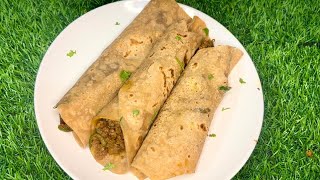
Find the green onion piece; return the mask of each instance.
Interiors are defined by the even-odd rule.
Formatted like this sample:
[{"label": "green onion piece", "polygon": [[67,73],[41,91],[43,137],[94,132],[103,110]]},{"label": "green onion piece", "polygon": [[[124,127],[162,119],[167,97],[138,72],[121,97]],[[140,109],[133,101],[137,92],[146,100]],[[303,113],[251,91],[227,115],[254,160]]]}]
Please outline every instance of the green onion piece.
[{"label": "green onion piece", "polygon": [[107,163],[105,167],[103,169],[104,171],[113,169],[114,167],[115,169],[115,165],[114,164],[109,162],[110,163]]},{"label": "green onion piece", "polygon": [[212,134],[214,133],[210,134],[209,133],[209,137],[216,137],[216,134]]},{"label": "green onion piece", "polygon": [[207,37],[208,35],[209,37],[209,29],[208,28],[204,28],[203,30]]},{"label": "green onion piece", "polygon": [[128,71],[122,70],[120,73],[120,78],[123,83],[127,81],[130,77],[132,73]]},{"label": "green onion piece", "polygon": [[241,84],[245,84],[246,82],[241,78],[240,77],[239,81]]},{"label": "green onion piece", "polygon": [[139,115],[140,113],[140,111],[138,110],[133,110],[133,116],[135,117]]},{"label": "green onion piece", "polygon": [[225,92],[230,90],[232,88],[228,86],[221,86],[220,85],[219,90],[225,91]]},{"label": "green onion piece", "polygon": [[153,115],[151,121],[152,124],[156,118],[158,114],[159,110],[156,110]]},{"label": "green onion piece", "polygon": [[182,39],[181,36],[177,35],[175,38],[179,41]]},{"label": "green onion piece", "polygon": [[212,80],[214,78],[213,74],[209,74],[208,77],[209,80]]},{"label": "green onion piece", "polygon": [[185,65],[184,61],[180,61],[179,58],[176,57],[176,60],[179,65],[181,69],[181,71],[183,71],[185,67]]},{"label": "green onion piece", "polygon": [[74,50],[70,50],[67,54],[68,58],[69,56],[70,58],[76,54],[76,51]]},{"label": "green onion piece", "polygon": [[232,108],[224,108],[223,106],[222,111],[224,111]]}]

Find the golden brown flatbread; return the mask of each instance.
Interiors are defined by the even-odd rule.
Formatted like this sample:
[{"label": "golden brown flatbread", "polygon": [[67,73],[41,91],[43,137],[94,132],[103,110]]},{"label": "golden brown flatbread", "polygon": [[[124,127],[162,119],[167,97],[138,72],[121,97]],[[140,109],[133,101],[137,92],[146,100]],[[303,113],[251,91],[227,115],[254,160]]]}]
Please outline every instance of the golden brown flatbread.
[{"label": "golden brown flatbread", "polygon": [[166,179],[180,175],[194,173],[198,161],[215,111],[223,97],[224,91],[228,85],[228,76],[234,65],[238,62],[242,55],[242,53],[239,49],[228,46],[217,46],[219,47],[201,49],[197,53],[191,60],[183,74],[164,105],[133,161],[132,166],[141,179],[144,175],[153,180],[159,180]]},{"label": "golden brown flatbread", "polygon": [[[117,173],[123,173],[127,171],[129,166],[141,145],[160,108],[169,95],[176,82],[191,58],[199,47],[208,37],[203,30],[206,26],[204,22],[196,16],[192,21],[182,20],[171,25],[166,32],[156,44],[151,51],[148,57],[141,66],[132,76],[119,91],[118,95],[114,101],[103,109],[94,119],[95,130],[90,141],[90,149],[95,159],[102,164],[112,163],[116,166],[111,171]],[[121,127],[121,133],[117,130]],[[122,155],[125,151],[125,156]],[[118,116],[114,115],[118,113]]]},{"label": "golden brown flatbread", "polygon": [[152,0],[135,19],[110,46],[105,49],[100,56],[88,69],[77,82],[63,97],[56,106],[59,113],[62,119],[73,131],[75,137],[81,147],[86,147],[92,130],[90,121],[101,109],[113,99],[124,82],[120,77],[121,72],[134,72],[146,58],[153,46],[163,34],[171,24],[183,20],[189,20],[190,18],[178,5],[174,0]]}]

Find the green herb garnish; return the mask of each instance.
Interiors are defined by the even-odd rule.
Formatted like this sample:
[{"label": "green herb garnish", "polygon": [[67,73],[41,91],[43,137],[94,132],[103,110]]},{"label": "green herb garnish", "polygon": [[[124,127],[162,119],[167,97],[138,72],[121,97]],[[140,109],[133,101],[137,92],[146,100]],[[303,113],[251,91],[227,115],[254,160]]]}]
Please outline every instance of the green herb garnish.
[{"label": "green herb garnish", "polygon": [[124,118],[122,116],[119,121],[120,123],[121,124]]},{"label": "green herb garnish", "polygon": [[151,123],[154,122],[154,121],[158,114],[159,110],[156,110],[153,115],[151,121]]},{"label": "green herb garnish", "polygon": [[132,73],[128,71],[122,70],[120,73],[120,78],[122,82],[123,82],[127,81],[130,77]]},{"label": "green herb garnish", "polygon": [[181,36],[177,35],[175,38],[180,41],[182,39]]},{"label": "green herb garnish", "polygon": [[59,126],[58,124],[58,129],[64,132],[70,132],[73,130],[66,124],[60,124]]},{"label": "green herb garnish", "polygon": [[245,84],[246,82],[241,78],[240,77],[239,81],[241,84]]},{"label": "green herb garnish", "polygon": [[139,115],[140,113],[140,111],[138,110],[133,110],[133,116],[135,117]]},{"label": "green herb garnish", "polygon": [[204,28],[203,30],[207,37],[209,34],[209,29],[208,28]]},{"label": "green herb garnish", "polygon": [[115,169],[115,165],[109,162],[110,163],[107,163],[105,167],[103,169],[104,171],[113,169],[114,167]]},{"label": "green herb garnish", "polygon": [[180,61],[179,58],[176,57],[176,60],[179,65],[181,69],[181,71],[183,71],[185,67],[185,65],[184,61]]},{"label": "green herb garnish", "polygon": [[214,78],[213,74],[209,74],[208,77],[209,80],[212,80]]},{"label": "green herb garnish", "polygon": [[69,56],[70,58],[76,54],[76,51],[74,50],[70,50],[67,54],[68,58]]},{"label": "green herb garnish", "polygon": [[115,25],[120,25],[120,23],[118,22],[116,22]]},{"label": "green herb garnish", "polygon": [[232,108],[224,108],[223,106],[222,111],[223,111],[231,109]]},{"label": "green herb garnish", "polygon": [[216,134],[212,133],[213,134],[209,134],[209,137],[216,137]]},{"label": "green herb garnish", "polygon": [[225,91],[225,92],[230,90],[232,88],[228,86],[221,86],[220,85],[219,90]]}]

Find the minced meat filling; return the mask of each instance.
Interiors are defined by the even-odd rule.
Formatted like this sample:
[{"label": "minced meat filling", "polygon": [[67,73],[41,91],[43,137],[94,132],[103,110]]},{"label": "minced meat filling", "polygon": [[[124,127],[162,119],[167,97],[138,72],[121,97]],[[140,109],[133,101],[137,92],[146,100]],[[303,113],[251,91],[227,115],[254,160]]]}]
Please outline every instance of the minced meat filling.
[{"label": "minced meat filling", "polygon": [[90,145],[91,151],[95,153],[96,158],[103,158],[105,155],[110,154],[118,154],[124,151],[125,149],[124,140],[121,128],[119,123],[120,122],[102,119],[97,122],[95,132],[91,137],[90,140]]}]

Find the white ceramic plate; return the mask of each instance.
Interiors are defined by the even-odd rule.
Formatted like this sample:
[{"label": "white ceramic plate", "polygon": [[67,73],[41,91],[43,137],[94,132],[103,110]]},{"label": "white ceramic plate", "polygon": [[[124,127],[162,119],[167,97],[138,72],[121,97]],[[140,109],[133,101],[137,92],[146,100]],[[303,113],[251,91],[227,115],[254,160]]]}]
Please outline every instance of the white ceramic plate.
[{"label": "white ceramic plate", "polygon": [[[147,0],[137,0],[135,1],[122,1],[105,5],[87,13],[76,20],[63,30],[50,46],[43,59],[37,76],[34,96],[36,117],[41,135],[50,153],[64,171],[74,179],[114,179],[121,180],[136,179],[132,174],[118,175],[103,171],[101,165],[95,162],[88,149],[81,149],[75,141],[70,133],[65,133],[58,130],[59,118],[57,111],[52,108],[83,73],[96,59],[105,47],[113,41],[143,8],[147,4]],[[216,44],[222,44],[231,45],[239,48],[243,51],[244,55],[229,77],[229,83],[232,88],[226,95],[216,111],[214,119],[210,129],[210,133],[215,133],[217,137],[207,139],[195,173],[191,175],[182,175],[173,179],[213,179],[220,180],[231,179],[241,168],[249,158],[258,140],[263,120],[263,98],[261,84],[255,67],[250,57],[239,41],[222,25],[207,15],[197,10],[187,6],[181,5],[186,12],[191,16],[197,15],[207,23],[212,38],[216,39]],[[71,58],[65,55],[71,50],[76,50],[76,54]],[[246,80],[245,84],[239,83],[239,78]],[[222,112],[221,108],[232,108]],[[121,25],[114,25],[117,21]]]}]

